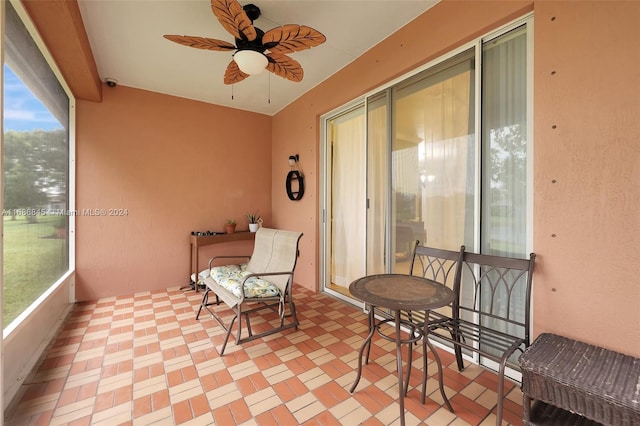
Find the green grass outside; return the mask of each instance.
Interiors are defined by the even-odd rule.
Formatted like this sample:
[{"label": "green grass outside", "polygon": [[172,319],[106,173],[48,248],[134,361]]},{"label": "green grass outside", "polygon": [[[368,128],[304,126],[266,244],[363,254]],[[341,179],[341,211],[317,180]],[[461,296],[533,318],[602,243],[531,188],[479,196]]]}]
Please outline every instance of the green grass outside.
[{"label": "green grass outside", "polygon": [[7,326],[57,280],[62,274],[68,270],[67,238],[56,238],[53,224],[60,220],[57,216],[36,216],[36,223],[28,223],[26,216],[17,216],[15,221],[9,216],[4,216],[4,261],[3,276],[4,280],[3,297],[3,328]]}]

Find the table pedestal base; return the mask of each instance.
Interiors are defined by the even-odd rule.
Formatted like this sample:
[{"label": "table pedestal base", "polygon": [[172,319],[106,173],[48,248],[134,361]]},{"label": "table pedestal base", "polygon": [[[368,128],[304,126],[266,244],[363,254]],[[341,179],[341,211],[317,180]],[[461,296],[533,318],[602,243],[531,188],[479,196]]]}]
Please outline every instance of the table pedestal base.
[{"label": "table pedestal base", "polygon": [[[359,351],[357,376],[350,390],[350,394],[354,392],[360,380],[362,371],[362,359],[366,348],[365,364],[368,364],[373,334],[377,331],[380,336],[389,341],[395,341],[397,354],[397,367],[400,413],[400,421],[402,426],[405,426],[404,398],[408,391],[408,386],[410,377],[412,360],[412,350],[409,345],[407,364],[407,374],[403,384],[402,359],[402,345],[405,344],[411,345],[416,342],[422,340],[423,358],[423,374],[421,403],[425,405],[426,397],[427,367],[427,345],[433,354],[438,367],[440,393],[449,411],[454,412],[452,407],[445,393],[442,378],[442,365],[439,357],[433,346],[428,340],[428,327],[425,326],[421,329],[411,322],[401,320],[400,315],[400,310],[395,310],[395,318],[382,320],[376,324],[374,313],[374,306],[371,306],[369,312],[369,333],[362,345]],[[390,322],[395,322],[395,332],[394,336],[388,336],[381,332],[380,327]],[[409,337],[403,339],[401,335],[401,326],[403,325],[408,328]],[[428,311],[424,316],[428,319]]]}]

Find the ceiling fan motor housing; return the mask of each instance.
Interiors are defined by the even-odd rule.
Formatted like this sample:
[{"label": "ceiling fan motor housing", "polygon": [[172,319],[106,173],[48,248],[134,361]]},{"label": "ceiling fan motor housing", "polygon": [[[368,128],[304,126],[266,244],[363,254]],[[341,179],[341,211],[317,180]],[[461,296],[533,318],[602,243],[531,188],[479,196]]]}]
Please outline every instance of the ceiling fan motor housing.
[{"label": "ceiling fan motor housing", "polygon": [[266,46],[262,45],[262,39],[264,35],[264,31],[254,26],[256,33],[256,38],[250,41],[245,38],[237,38],[235,39],[238,50],[253,50],[262,53],[266,50]]},{"label": "ceiling fan motor housing", "polygon": [[252,4],[248,4],[244,6],[243,7],[243,11],[244,10],[247,16],[252,22],[256,20],[261,14],[261,11],[256,5]]}]

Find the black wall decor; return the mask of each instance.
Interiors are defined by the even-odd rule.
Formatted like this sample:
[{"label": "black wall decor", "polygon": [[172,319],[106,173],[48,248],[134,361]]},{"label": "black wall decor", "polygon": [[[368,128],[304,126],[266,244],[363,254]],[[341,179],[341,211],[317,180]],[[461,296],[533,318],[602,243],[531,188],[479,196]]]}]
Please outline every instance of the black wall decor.
[{"label": "black wall decor", "polygon": [[299,155],[297,154],[295,155],[291,155],[288,160],[290,165],[291,169],[287,175],[286,182],[286,188],[287,194],[290,200],[297,201],[303,198],[304,192],[304,177],[302,173],[298,168]]}]

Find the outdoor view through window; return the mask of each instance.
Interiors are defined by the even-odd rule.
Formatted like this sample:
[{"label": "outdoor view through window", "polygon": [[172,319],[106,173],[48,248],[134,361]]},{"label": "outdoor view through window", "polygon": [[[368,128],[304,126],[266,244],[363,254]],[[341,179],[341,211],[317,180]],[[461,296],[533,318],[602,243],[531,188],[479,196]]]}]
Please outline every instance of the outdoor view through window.
[{"label": "outdoor view through window", "polygon": [[5,329],[69,269],[68,207],[69,155],[69,99],[44,58],[13,9],[7,1],[6,22],[6,43],[3,86],[4,94],[4,176],[3,187],[4,207],[3,211],[4,229],[3,252],[3,324]]}]

